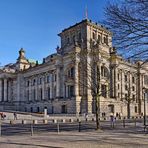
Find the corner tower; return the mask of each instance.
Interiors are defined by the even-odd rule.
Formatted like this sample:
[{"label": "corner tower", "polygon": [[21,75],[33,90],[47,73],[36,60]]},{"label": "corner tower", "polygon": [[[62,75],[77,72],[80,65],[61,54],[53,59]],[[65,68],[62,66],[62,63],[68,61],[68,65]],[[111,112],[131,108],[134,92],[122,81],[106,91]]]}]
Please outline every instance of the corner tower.
[{"label": "corner tower", "polygon": [[20,71],[27,69],[31,66],[30,65],[28,61],[25,56],[25,51],[22,47],[19,51],[19,56],[16,63],[17,67],[17,70]]}]

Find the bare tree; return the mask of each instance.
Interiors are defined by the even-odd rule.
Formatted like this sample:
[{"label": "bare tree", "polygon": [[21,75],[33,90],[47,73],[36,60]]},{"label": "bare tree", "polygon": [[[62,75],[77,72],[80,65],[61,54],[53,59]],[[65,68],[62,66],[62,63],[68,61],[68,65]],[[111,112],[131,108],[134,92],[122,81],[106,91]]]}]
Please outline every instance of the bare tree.
[{"label": "bare tree", "polygon": [[[81,46],[81,49],[79,53],[72,53],[72,55],[75,63],[75,57],[76,55],[78,60],[79,58],[79,82],[78,80],[80,91],[80,95],[86,99],[88,99],[88,90],[90,91],[90,95],[94,98],[93,99],[95,106],[96,124],[96,128],[97,130],[100,129],[100,96],[106,96],[107,92],[109,92],[109,89],[105,88],[103,91],[101,88],[101,71],[100,67],[101,59],[100,48],[98,43],[93,43],[91,40],[90,42],[90,46],[91,46],[89,50]],[[109,73],[107,73],[105,82],[109,84]]]},{"label": "bare tree", "polygon": [[131,89],[133,89],[133,87],[131,87],[130,81],[128,86],[127,84],[127,96],[125,96],[125,99],[124,99],[127,105],[127,118],[130,118],[131,116],[131,107],[130,109],[131,102],[132,104],[135,100],[136,98],[136,94],[134,98],[132,95]]},{"label": "bare tree", "polygon": [[117,2],[119,3],[115,3],[113,2],[108,4],[105,10],[106,19],[104,22],[107,27],[113,32],[113,41],[118,50],[118,52],[122,54],[124,57],[129,58],[136,59],[141,59],[145,60],[148,59],[148,1],[146,0],[125,0],[123,1],[121,0]]}]

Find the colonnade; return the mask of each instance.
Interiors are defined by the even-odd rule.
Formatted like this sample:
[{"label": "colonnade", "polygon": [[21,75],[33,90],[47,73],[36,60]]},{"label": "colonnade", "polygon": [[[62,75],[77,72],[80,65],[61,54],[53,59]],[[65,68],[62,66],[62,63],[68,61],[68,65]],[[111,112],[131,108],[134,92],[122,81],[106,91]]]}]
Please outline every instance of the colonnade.
[{"label": "colonnade", "polygon": [[10,96],[9,95],[10,90],[9,92],[10,89],[9,86],[10,85],[10,81],[6,78],[2,79],[0,79],[0,102],[7,102],[8,101]]}]

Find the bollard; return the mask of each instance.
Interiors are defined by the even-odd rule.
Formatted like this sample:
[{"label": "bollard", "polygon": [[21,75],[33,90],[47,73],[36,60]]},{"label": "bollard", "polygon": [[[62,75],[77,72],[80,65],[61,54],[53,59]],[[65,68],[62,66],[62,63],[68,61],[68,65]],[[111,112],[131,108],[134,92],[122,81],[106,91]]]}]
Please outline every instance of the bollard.
[{"label": "bollard", "polygon": [[69,123],[70,121],[72,124],[73,120],[74,119],[69,119]]},{"label": "bollard", "polygon": [[22,120],[22,124],[26,124],[28,122],[26,120]]},{"label": "bollard", "polygon": [[123,126],[125,129],[125,116],[123,119]]},{"label": "bollard", "polygon": [[30,126],[31,130],[31,136],[33,136],[33,126],[31,122]]},{"label": "bollard", "polygon": [[10,120],[10,124],[14,124],[14,120]]},{"label": "bollard", "polygon": [[55,119],[53,119],[53,123],[57,123],[57,120]]},{"label": "bollard", "polygon": [[33,124],[37,124],[37,120],[33,120]]},{"label": "bollard", "polygon": [[78,124],[79,126],[79,132],[81,132],[81,121],[77,122],[80,124]]},{"label": "bollard", "polygon": [[65,123],[65,119],[62,119],[61,122],[64,123]]},{"label": "bollard", "polygon": [[44,119],[43,120],[43,124],[47,124],[48,122],[48,120]]},{"label": "bollard", "polygon": [[135,128],[136,126],[136,118],[134,119],[135,123]]}]

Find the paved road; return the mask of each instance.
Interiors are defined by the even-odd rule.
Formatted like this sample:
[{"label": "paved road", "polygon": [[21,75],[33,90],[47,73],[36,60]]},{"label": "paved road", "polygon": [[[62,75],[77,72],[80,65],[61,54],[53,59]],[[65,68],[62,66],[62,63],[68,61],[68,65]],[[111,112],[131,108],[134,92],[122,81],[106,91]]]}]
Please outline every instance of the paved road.
[{"label": "paved road", "polygon": [[125,128],[123,125],[123,120],[117,121],[115,123],[115,127],[111,129],[110,122],[108,121],[101,121],[101,130],[97,131],[95,129],[95,122],[82,122],[81,125],[81,132],[77,132],[79,131],[79,124],[78,122],[70,123],[60,123],[59,126],[60,131],[58,134],[57,129],[57,125],[59,124],[50,122],[47,124],[42,124],[42,120],[41,119],[40,124],[34,125],[33,126],[33,136],[31,136],[31,126],[32,125],[28,124],[23,125],[18,119],[17,124],[12,124],[12,125],[7,121],[3,121],[2,126],[2,135],[0,138],[0,148],[102,148],[107,147],[112,148],[135,147],[137,148],[142,147],[147,148],[148,146],[148,133],[144,132],[143,129],[143,120],[141,119],[137,119],[135,125],[135,120],[125,120]]},{"label": "paved road", "polygon": [[143,147],[147,148],[148,146],[148,137],[145,133],[140,132],[136,134],[129,131],[131,130],[126,129],[126,132],[121,130],[112,129],[112,130],[91,131],[87,131],[79,132],[75,131],[61,132],[59,134],[55,132],[43,132],[37,133],[33,136],[29,136],[28,134],[8,136],[2,136],[0,139],[0,148],[121,148],[125,147],[132,148],[139,148]]}]

